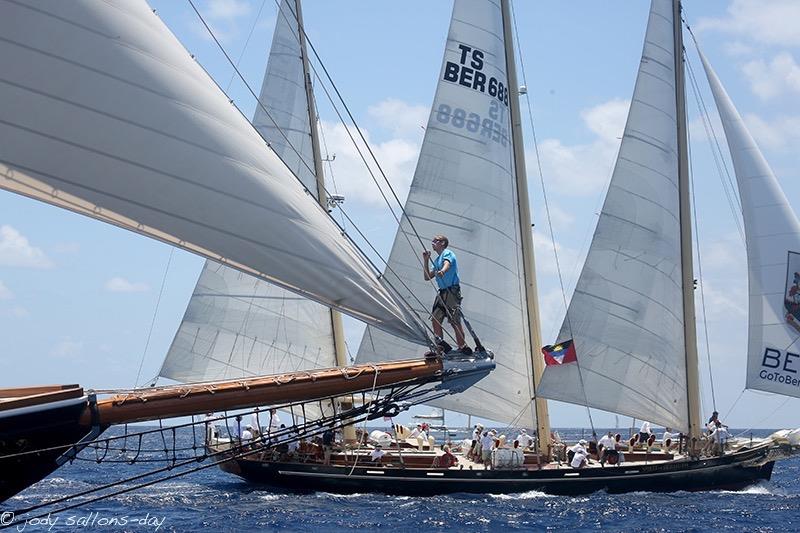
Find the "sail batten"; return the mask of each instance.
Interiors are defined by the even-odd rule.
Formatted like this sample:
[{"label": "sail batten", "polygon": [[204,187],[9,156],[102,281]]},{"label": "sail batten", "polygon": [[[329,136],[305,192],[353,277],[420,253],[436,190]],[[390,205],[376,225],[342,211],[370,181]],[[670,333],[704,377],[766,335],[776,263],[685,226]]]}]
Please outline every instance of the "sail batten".
[{"label": "sail batten", "polygon": [[679,191],[678,182],[678,134],[674,70],[673,9],[671,0],[655,0],[652,5],[634,92],[616,164],[585,263],[557,339],[557,344],[573,339],[578,362],[547,367],[537,392],[542,397],[593,407],[684,430],[688,428],[686,365],[684,348]]},{"label": "sail batten", "polygon": [[799,358],[797,344],[800,339],[800,224],[778,181],[706,57],[699,52],[723,126],[737,181],[743,217],[747,252],[749,311],[746,388],[800,398],[800,381],[797,377],[800,365],[794,363]]},{"label": "sail batten", "polygon": [[377,280],[374,270],[307,191],[143,1],[124,2],[83,0],[69,3],[4,2],[0,19],[0,61],[5,66],[0,76],[0,99],[10,104],[0,108],[0,187],[129,229],[212,258],[411,339],[425,339],[402,304]]}]

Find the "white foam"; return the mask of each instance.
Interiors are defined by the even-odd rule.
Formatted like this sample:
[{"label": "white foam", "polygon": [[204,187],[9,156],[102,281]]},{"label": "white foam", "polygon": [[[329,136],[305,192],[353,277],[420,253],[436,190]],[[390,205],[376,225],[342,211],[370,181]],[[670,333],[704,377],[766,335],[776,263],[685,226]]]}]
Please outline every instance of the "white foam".
[{"label": "white foam", "polygon": [[524,500],[544,498],[552,498],[556,496],[554,496],[540,491],[533,490],[527,492],[512,494],[490,494],[490,497],[500,500]]}]

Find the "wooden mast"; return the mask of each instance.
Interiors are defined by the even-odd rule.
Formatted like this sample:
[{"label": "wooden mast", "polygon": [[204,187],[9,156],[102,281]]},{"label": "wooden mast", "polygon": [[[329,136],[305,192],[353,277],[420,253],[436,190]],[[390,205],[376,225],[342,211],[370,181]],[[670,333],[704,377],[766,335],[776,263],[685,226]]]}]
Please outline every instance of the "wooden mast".
[{"label": "wooden mast", "polygon": [[[324,209],[328,209],[328,199],[324,179],[324,173],[320,148],[316,109],[313,91],[312,77],[310,71],[306,43],[306,37],[303,27],[303,22],[301,6],[301,0],[294,1],[305,86],[314,164],[314,169],[317,187],[317,198],[319,203]],[[343,367],[348,365],[342,316],[337,310],[329,309],[330,314],[336,366]],[[343,430],[345,441],[355,441],[356,437],[354,426],[347,425]],[[341,409],[352,409],[352,400],[339,399],[338,402]]]},{"label": "wooden mast", "polygon": [[683,58],[683,46],[681,16],[681,5],[679,0],[673,0],[674,58],[674,65],[676,89],[676,104],[679,162],[678,175],[680,211],[682,280],[683,284],[683,307],[684,339],[687,388],[689,439],[699,438],[701,431],[699,380],[694,299],[694,288],[691,219],[690,190],[688,164],[688,145],[685,100],[685,78]]},{"label": "wooden mast", "polygon": [[[542,345],[538,303],[538,291],[536,281],[527,180],[524,153],[517,79],[513,46],[512,23],[510,12],[509,0],[501,0],[509,95],[512,141],[517,191],[520,230],[522,244],[523,270],[529,330],[530,354],[533,372],[534,396],[538,389],[544,370],[544,361],[539,351]],[[548,408],[546,400],[537,396],[534,400],[537,428],[539,453],[549,457],[551,444]]]}]

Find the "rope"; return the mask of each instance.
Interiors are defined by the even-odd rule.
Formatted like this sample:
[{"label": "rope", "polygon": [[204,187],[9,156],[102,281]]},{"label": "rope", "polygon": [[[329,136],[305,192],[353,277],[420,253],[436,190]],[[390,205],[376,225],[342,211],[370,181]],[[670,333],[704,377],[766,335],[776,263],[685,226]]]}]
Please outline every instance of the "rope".
[{"label": "rope", "polygon": [[[245,42],[238,58],[235,66],[238,68],[245,53],[260,17],[266,2],[266,0],[262,0],[262,1],[257,14],[250,29]],[[231,77],[226,87],[225,92],[228,92],[236,76],[236,71],[231,76]]]},{"label": "rope", "polygon": [[156,303],[143,352],[138,369],[134,384],[134,388],[138,387],[141,373],[151,339],[160,304],[165,287],[167,277],[175,249],[174,247],[170,247],[170,252],[165,270],[162,279],[159,292]]},{"label": "rope", "polygon": [[717,410],[713,374],[707,315],[705,302],[704,287],[704,281],[702,267],[700,237],[696,205],[695,184],[692,160],[690,136],[689,130],[687,127],[687,142],[688,152],[690,189],[692,197],[691,204],[695,235],[694,243],[696,248],[699,286],[700,284],[701,304],[706,350],[713,410]]},{"label": "rope", "polygon": [[[539,175],[548,226],[552,244],[562,299],[565,310],[565,318],[570,338],[574,337],[570,318],[565,286],[560,264],[550,210],[537,136],[532,113],[533,107],[528,90],[525,97],[536,157],[537,169]],[[589,422],[593,432],[595,431],[587,394],[584,384],[580,362],[576,358],[576,363],[583,393]],[[517,46],[523,83],[527,88],[527,81],[521,47]],[[511,8],[515,39],[519,44],[519,37],[516,19],[512,3]],[[534,396],[536,396],[536,384],[534,378],[533,382]],[[523,232],[532,230],[527,228],[522,228]],[[537,352],[536,357],[541,356]],[[542,347],[536,347],[537,350]]]}]

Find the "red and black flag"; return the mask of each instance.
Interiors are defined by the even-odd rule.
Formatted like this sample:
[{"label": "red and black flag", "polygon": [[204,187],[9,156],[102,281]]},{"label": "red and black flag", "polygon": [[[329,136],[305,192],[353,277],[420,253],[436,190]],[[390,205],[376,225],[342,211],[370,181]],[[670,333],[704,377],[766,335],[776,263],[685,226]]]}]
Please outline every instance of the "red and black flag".
[{"label": "red and black flag", "polygon": [[573,341],[570,339],[556,345],[549,345],[542,348],[545,364],[549,366],[554,365],[559,365],[577,362],[577,357]]}]

